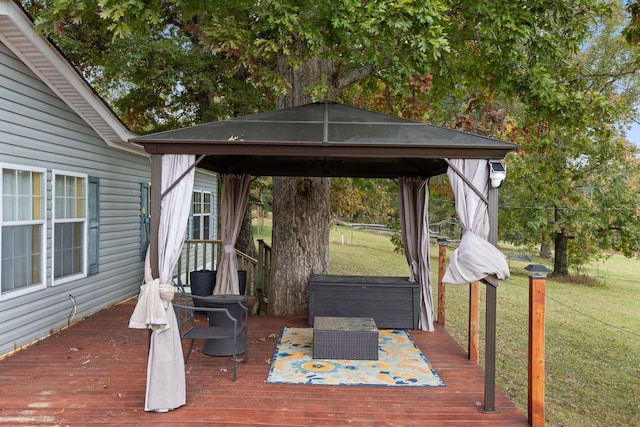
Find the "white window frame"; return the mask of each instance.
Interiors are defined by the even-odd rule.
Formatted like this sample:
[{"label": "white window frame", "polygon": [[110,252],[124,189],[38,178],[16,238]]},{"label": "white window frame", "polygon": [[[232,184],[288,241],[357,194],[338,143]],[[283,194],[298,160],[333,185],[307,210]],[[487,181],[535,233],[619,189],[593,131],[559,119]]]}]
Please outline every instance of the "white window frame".
[{"label": "white window frame", "polygon": [[[210,191],[198,190],[193,190],[191,205],[192,225],[190,234],[192,239],[210,240],[214,234],[213,231],[213,223],[212,219],[213,209],[213,196]],[[195,236],[195,231],[193,226],[196,217],[200,218],[201,235],[199,236]],[[196,213],[194,208],[196,203],[195,198],[195,194],[200,194],[200,213]],[[202,232],[204,232],[204,228],[203,225],[206,218],[209,230],[209,236],[202,236]],[[208,213],[204,213],[203,208],[205,205],[204,201],[205,199],[205,195],[209,195]]]},{"label": "white window frame", "polygon": [[[13,298],[46,288],[47,244],[47,204],[48,200],[47,193],[47,170],[43,168],[31,167],[4,163],[0,163],[0,245],[2,244],[2,235],[4,226],[35,225],[41,226],[40,241],[41,254],[40,265],[40,273],[39,282],[16,289],[7,291],[0,290],[0,300],[5,300]],[[4,215],[4,169],[42,174],[41,188],[42,218],[37,220],[5,220]],[[0,262],[0,278],[2,273],[2,265]],[[0,247],[0,258],[2,254],[2,248]]]},{"label": "white window frame", "polygon": [[[76,280],[82,278],[87,277],[88,255],[88,201],[89,197],[88,192],[89,176],[85,174],[71,172],[58,170],[53,170],[51,179],[52,195],[52,254],[51,279],[54,286]],[[56,255],[55,247],[56,241],[56,225],[64,223],[74,223],[81,222],[83,235],[82,246],[82,265],[80,272],[57,278],[55,277]],[[82,219],[78,218],[69,219],[62,218],[58,219],[56,209],[56,177],[60,176],[80,178],[84,179],[84,216]]]}]

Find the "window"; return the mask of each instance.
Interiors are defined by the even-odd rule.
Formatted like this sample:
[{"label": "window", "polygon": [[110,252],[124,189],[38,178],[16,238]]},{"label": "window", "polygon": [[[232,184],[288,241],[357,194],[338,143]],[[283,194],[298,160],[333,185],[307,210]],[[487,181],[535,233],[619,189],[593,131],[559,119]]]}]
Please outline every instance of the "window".
[{"label": "window", "polygon": [[10,167],[0,165],[2,186],[1,211],[0,215],[1,253],[0,275],[1,279],[0,294],[12,292],[34,285],[44,285],[44,263],[46,259],[45,248],[45,170]]},{"label": "window", "polygon": [[59,284],[61,279],[86,274],[87,198],[87,176],[58,173],[54,172],[54,210],[53,217],[54,223],[53,246],[53,262],[54,280]]},{"label": "window", "polygon": [[192,208],[193,217],[192,226],[192,239],[211,239],[211,193],[202,191],[193,191]]}]

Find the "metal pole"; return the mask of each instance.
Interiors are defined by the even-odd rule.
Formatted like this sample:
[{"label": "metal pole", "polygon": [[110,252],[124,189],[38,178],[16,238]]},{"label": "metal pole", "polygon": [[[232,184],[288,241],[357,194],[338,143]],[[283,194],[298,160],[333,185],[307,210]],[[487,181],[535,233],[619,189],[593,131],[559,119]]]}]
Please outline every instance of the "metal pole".
[{"label": "metal pole", "polygon": [[[479,411],[486,413],[496,413],[500,411],[495,406],[495,392],[496,364],[495,360],[496,354],[496,320],[497,290],[495,286],[486,283],[486,320],[485,343],[485,378],[484,405]],[[490,184],[489,189],[488,208],[490,227],[490,232],[488,238],[489,242],[496,246],[498,235],[497,231],[498,217],[498,188],[493,188]]]},{"label": "metal pole", "polygon": [[150,232],[151,236],[149,249],[150,253],[150,264],[153,278],[159,278],[158,252],[158,234],[160,226],[161,202],[162,154],[151,154],[151,192],[150,209],[151,213],[150,224]]}]

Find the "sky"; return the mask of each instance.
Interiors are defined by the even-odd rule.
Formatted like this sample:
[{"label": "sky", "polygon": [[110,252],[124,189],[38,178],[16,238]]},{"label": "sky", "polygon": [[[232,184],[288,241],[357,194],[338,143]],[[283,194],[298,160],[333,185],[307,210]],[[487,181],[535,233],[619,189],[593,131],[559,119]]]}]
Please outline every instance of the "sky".
[{"label": "sky", "polygon": [[640,147],[640,125],[638,124],[634,124],[627,133],[627,139],[635,145],[639,147]]}]

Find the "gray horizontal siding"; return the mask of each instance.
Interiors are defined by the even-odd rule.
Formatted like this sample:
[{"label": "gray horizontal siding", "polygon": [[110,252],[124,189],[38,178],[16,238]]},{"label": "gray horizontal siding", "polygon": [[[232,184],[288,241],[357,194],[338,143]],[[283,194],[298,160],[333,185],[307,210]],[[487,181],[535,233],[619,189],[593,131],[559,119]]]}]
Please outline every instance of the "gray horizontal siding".
[{"label": "gray horizontal siding", "polygon": [[[150,164],[148,158],[109,147],[86,123],[69,108],[16,58],[0,45],[0,162],[18,166],[47,168],[47,287],[18,297],[0,300],[0,354],[5,354],[46,336],[52,331],[67,326],[72,310],[70,295],[76,299],[75,321],[137,294],[143,277],[143,267],[139,259],[139,210],[140,202],[139,183],[150,181]],[[99,273],[63,284],[51,286],[52,227],[51,216],[51,177],[54,170],[84,174],[100,177],[100,204]]]},{"label": "gray horizontal siding", "polygon": [[[147,157],[130,153],[110,147],[76,114],[51,91],[0,42],[0,162],[18,166],[47,168],[47,287],[22,296],[0,300],[0,356],[47,336],[53,331],[67,326],[72,310],[70,295],[74,297],[77,305],[74,322],[100,310],[138,294],[143,275],[143,264],[140,260],[140,182],[150,182],[150,163]],[[86,174],[100,178],[100,204],[99,273],[63,284],[51,286],[52,227],[51,214],[51,177],[54,170]],[[202,186],[210,187],[215,196],[215,177],[199,173],[197,180]]]}]

